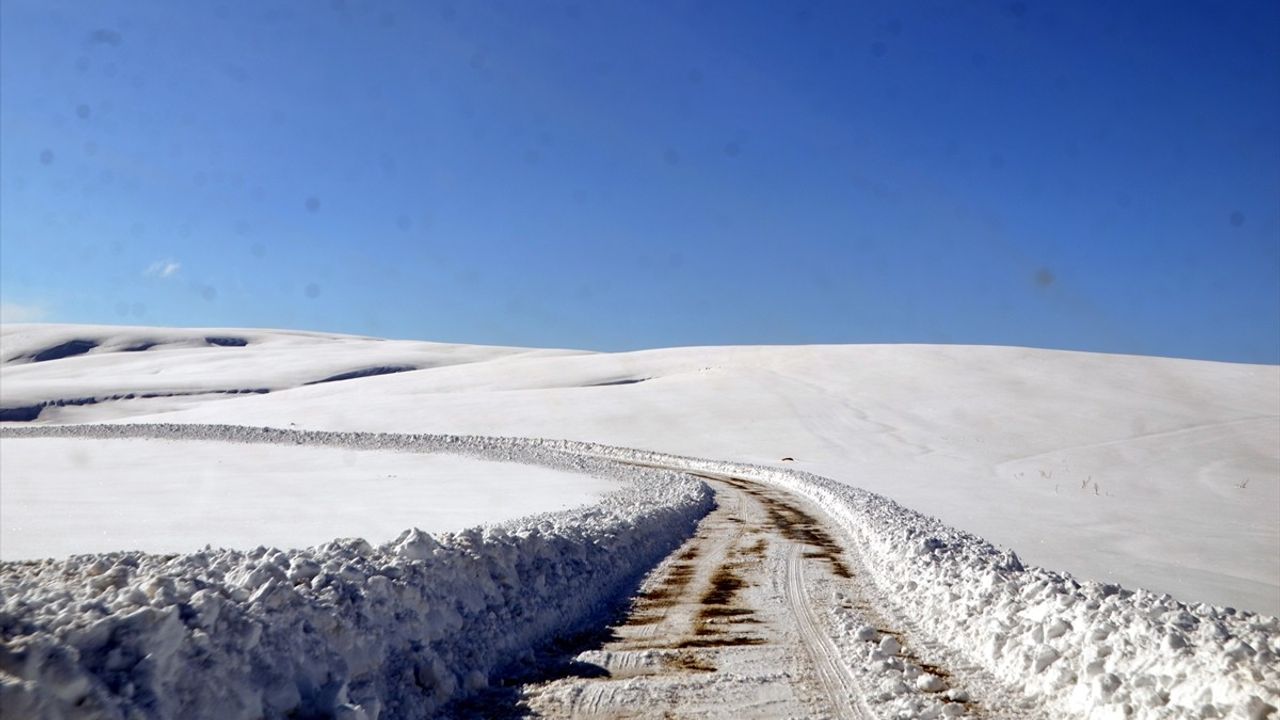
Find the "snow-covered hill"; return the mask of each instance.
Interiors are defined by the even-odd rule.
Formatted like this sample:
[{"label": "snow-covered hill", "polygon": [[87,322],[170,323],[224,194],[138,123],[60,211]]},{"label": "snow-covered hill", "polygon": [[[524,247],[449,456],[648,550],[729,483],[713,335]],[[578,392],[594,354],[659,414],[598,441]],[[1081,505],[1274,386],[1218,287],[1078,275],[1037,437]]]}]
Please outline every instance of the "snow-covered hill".
[{"label": "snow-covered hill", "polygon": [[0,407],[9,426],[0,437],[3,554],[54,559],[0,563],[0,701],[7,715],[53,718],[332,716],[376,720],[427,716],[481,701],[493,680],[552,670],[543,656],[580,631],[598,632],[623,597],[634,603],[614,642],[575,661],[602,664],[602,681],[580,676],[518,691],[552,714],[610,716],[610,706],[736,717],[747,707],[767,717],[1265,718],[1280,705],[1277,547],[1280,505],[1280,368],[1005,348],[928,346],[686,348],[615,354],[441,345],[302,333],[23,325],[0,331]]},{"label": "snow-covered hill", "polygon": [[1170,593],[1181,599],[1280,613],[1280,367],[1011,348],[952,346],[711,347],[608,353],[461,346],[293,332],[15,324],[0,333],[0,409],[23,424],[113,420],[216,423],[340,430],[455,433],[572,439],[803,469],[881,494],[1016,551],[1027,561],[1089,578]]}]

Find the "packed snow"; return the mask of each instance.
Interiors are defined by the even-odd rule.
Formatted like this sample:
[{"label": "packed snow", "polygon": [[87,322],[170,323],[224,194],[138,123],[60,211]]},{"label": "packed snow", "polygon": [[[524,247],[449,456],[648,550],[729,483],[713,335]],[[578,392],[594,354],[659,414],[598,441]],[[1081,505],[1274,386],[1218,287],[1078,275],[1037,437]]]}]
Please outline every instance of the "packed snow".
[{"label": "packed snow", "polygon": [[[1015,348],[955,346],[838,346],[683,348],[621,353],[592,353],[472,347],[276,331],[184,330],[98,326],[12,325],[0,329],[0,410],[82,398],[101,399],[93,404],[46,406],[35,422],[108,420],[234,423],[339,430],[452,433],[576,439],[697,456],[776,464],[786,456],[792,466],[874,492],[1017,551],[1028,561],[1099,581],[1169,593],[1181,599],[1280,614],[1280,367]],[[314,380],[384,365],[413,365],[420,370],[311,385]],[[97,343],[81,355],[34,363],[30,357],[76,339]],[[270,389],[268,394],[210,394],[141,398],[138,392]],[[245,346],[211,345],[209,337],[245,339]],[[124,350],[154,342],[145,352]]]},{"label": "packed snow", "polygon": [[0,560],[14,560],[133,550],[155,553],[191,552],[207,546],[245,549],[261,545],[290,548],[318,545],[338,537],[361,537],[374,544],[387,543],[407,527],[419,527],[429,532],[458,531],[478,525],[593,503],[617,485],[614,481],[546,468],[437,454],[417,454],[279,445],[244,446],[229,453],[224,443],[183,440],[101,440],[49,438],[29,439],[3,438],[0,447]]}]

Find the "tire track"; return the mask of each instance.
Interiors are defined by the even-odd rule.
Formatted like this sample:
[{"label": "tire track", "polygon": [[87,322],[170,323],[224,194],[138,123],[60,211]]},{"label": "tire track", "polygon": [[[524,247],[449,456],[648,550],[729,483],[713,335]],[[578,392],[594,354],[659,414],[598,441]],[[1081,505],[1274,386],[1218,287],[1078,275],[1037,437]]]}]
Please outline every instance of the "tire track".
[{"label": "tire track", "polygon": [[774,717],[872,720],[858,696],[860,692],[811,604],[817,602],[805,589],[805,565],[814,564],[814,571],[829,572],[823,532],[808,526],[807,515],[753,483],[727,477],[699,475],[715,489],[718,507],[704,519],[694,537],[659,565],[642,586],[626,619],[607,631],[612,640],[575,656],[576,665],[598,668],[592,677],[567,676],[525,687],[524,696],[530,710],[540,717],[575,719],[697,717],[715,718]]},{"label": "tire track", "polygon": [[803,555],[803,546],[793,543],[787,557],[786,568],[786,597],[787,603],[798,624],[801,638],[830,701],[838,716],[855,720],[872,720],[874,716],[863,701],[863,693],[855,680],[839,659],[841,655],[830,637],[822,628],[813,612],[805,580],[805,559]]}]

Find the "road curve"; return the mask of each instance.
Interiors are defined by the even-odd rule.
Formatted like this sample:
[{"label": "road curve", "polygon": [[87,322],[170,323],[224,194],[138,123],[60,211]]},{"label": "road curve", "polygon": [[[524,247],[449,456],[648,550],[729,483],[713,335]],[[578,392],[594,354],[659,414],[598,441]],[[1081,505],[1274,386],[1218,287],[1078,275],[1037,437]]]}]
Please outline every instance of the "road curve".
[{"label": "road curve", "polygon": [[[901,599],[888,596],[873,583],[855,542],[814,503],[778,486],[738,477],[691,472],[681,467],[609,457],[551,441],[380,433],[348,433],[231,426],[153,426],[105,425],[4,429],[0,437],[64,436],[181,438],[198,440],[333,446],[375,450],[419,452],[457,452],[476,442],[520,462],[519,447],[543,447],[566,456],[675,470],[701,477],[716,492],[718,507],[703,520],[696,535],[651,571],[626,616],[593,642],[577,649],[568,671],[532,679],[513,693],[496,693],[507,706],[472,704],[459,717],[521,715],[529,708],[545,717],[658,717],[698,715],[710,718],[773,717],[864,719],[879,716],[913,716],[926,707],[934,717],[1044,718],[1043,710],[931,638],[899,604]],[[565,639],[558,651],[572,648],[572,639]]]}]

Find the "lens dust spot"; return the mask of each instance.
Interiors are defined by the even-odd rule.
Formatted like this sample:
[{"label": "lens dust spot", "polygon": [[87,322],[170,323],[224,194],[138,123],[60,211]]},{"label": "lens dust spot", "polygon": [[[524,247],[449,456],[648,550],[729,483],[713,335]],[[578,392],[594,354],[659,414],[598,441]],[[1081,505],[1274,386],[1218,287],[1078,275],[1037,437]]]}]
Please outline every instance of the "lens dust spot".
[{"label": "lens dust spot", "polygon": [[320,207],[320,201],[318,197],[314,196],[309,196],[305,202],[305,207],[308,212],[315,213],[319,211]]},{"label": "lens dust spot", "polygon": [[308,283],[304,289],[304,293],[308,299],[315,299],[322,293],[319,285],[315,283]]},{"label": "lens dust spot", "polygon": [[1041,268],[1035,273],[1034,282],[1038,287],[1045,288],[1049,287],[1055,283],[1056,279],[1055,275],[1047,268]]},{"label": "lens dust spot", "polygon": [[92,31],[89,36],[90,43],[101,44],[112,46],[119,46],[122,42],[122,34],[114,30],[102,28]]},{"label": "lens dust spot", "polygon": [[1243,213],[1239,211],[1233,211],[1229,217],[1230,224],[1234,227],[1242,227],[1245,222],[1245,217]]},{"label": "lens dust spot", "polygon": [[39,156],[40,162],[44,165],[50,165],[54,160],[54,154],[52,150],[48,149],[43,149]]}]

